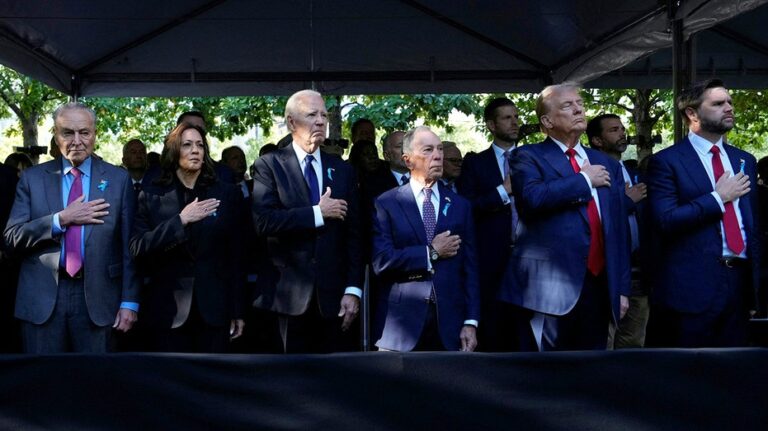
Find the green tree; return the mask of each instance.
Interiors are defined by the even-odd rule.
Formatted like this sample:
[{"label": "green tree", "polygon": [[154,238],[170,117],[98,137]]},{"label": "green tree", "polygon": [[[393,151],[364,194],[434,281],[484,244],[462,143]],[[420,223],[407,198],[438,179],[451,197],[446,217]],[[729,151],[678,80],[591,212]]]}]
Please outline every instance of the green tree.
[{"label": "green tree", "polygon": [[66,96],[37,81],[22,75],[8,67],[0,66],[0,118],[8,118],[14,115],[18,121],[17,125],[8,129],[6,133],[10,136],[22,134],[24,147],[38,146],[38,128],[45,117],[58,105],[66,101]]}]

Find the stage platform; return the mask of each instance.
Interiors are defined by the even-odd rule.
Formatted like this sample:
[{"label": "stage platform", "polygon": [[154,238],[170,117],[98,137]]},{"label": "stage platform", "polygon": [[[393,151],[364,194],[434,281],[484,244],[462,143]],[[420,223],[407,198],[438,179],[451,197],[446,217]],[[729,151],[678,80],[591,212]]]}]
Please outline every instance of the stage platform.
[{"label": "stage platform", "polygon": [[650,430],[756,430],[768,428],[768,349],[754,349],[646,350],[606,352],[573,352],[536,354],[396,353],[359,353],[318,356],[139,354],[31,356],[13,355],[0,357],[0,430],[259,430],[263,429],[372,430]]}]

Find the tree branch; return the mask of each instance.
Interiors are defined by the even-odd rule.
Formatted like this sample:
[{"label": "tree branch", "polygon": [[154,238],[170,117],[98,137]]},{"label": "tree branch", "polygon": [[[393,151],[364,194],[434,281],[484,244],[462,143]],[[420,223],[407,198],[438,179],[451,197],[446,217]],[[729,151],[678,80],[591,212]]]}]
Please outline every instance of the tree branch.
[{"label": "tree branch", "polygon": [[25,117],[24,116],[19,106],[13,103],[4,91],[0,91],[0,96],[9,108],[23,121]]}]

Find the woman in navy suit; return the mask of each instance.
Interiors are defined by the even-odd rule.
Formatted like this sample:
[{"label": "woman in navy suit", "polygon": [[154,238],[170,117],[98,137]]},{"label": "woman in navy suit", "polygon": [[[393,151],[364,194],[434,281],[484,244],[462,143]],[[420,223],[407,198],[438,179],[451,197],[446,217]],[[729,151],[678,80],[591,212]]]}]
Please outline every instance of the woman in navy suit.
[{"label": "woman in navy suit", "polygon": [[161,161],[162,175],[140,193],[136,220],[131,242],[131,250],[145,278],[145,285],[140,317],[146,329],[151,350],[190,352],[226,352],[230,340],[241,336],[244,324],[242,318],[244,276],[241,261],[243,255],[240,231],[247,213],[240,191],[232,185],[217,181],[204,129],[182,122],[167,136]]}]

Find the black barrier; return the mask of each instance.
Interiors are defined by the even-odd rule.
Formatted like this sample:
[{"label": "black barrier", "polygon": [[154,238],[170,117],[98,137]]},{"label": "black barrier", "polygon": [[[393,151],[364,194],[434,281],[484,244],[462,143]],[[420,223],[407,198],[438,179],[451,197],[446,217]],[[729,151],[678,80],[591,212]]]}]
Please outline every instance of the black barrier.
[{"label": "black barrier", "polygon": [[514,429],[554,430],[765,429],[768,417],[768,349],[698,350],[652,350],[531,354],[397,353],[365,353],[318,356],[141,354],[33,356],[6,356],[0,358],[0,429],[129,429],[133,430],[186,429],[308,429],[339,430],[406,429],[461,430]]}]

